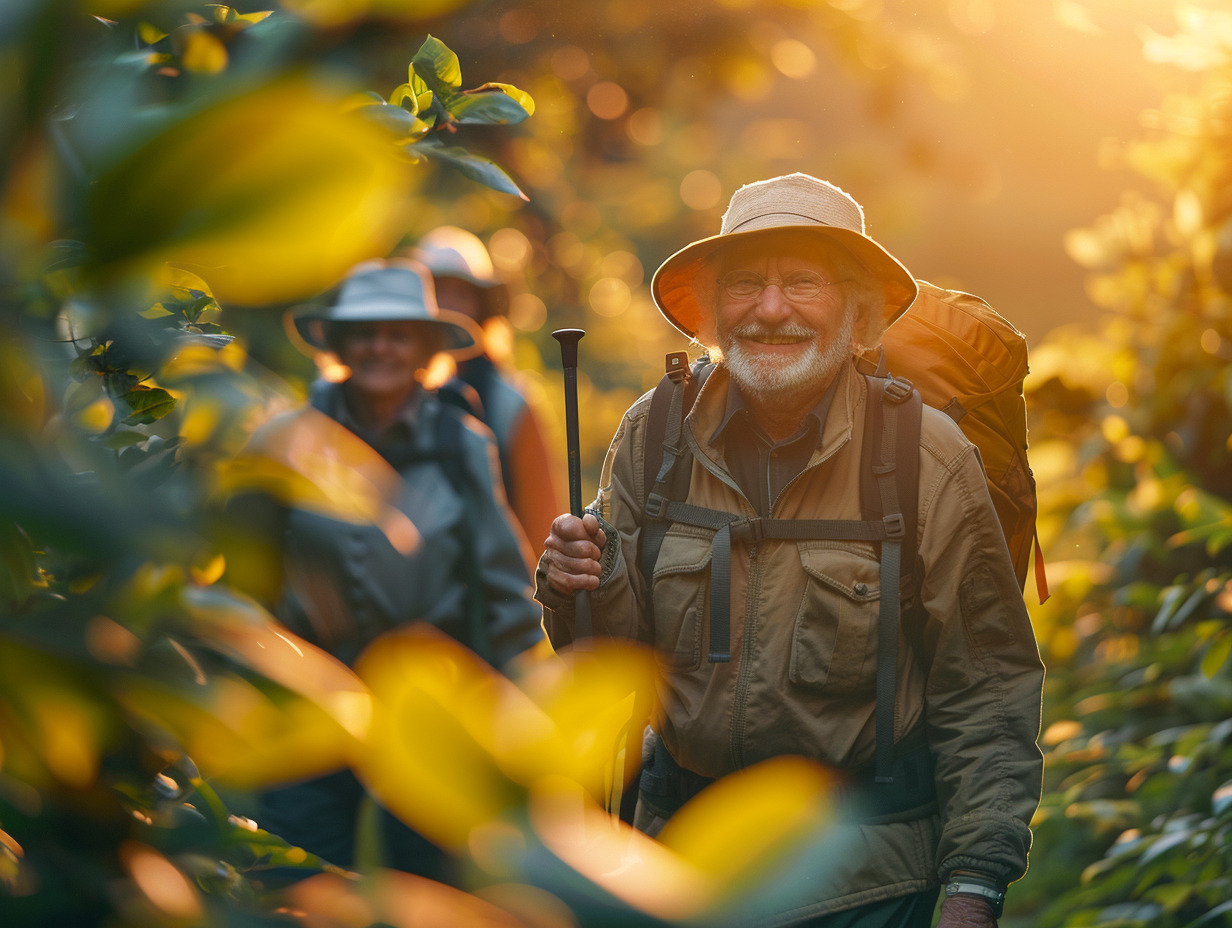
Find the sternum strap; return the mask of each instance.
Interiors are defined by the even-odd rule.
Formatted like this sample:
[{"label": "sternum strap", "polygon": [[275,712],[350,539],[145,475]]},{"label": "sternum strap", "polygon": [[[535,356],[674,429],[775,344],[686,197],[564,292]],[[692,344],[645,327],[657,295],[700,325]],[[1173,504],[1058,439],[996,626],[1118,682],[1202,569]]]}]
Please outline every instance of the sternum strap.
[{"label": "sternum strap", "polygon": [[[755,544],[761,540],[834,540],[880,542],[887,543],[902,536],[901,518],[892,517],[880,520],[810,520],[750,518],[670,500],[662,509],[660,517],[669,523],[673,522],[716,530],[711,546],[709,661],[718,663],[730,661],[730,617],[731,549],[733,539]],[[898,603],[892,599],[896,625]],[[897,574],[892,589],[897,590]]]}]

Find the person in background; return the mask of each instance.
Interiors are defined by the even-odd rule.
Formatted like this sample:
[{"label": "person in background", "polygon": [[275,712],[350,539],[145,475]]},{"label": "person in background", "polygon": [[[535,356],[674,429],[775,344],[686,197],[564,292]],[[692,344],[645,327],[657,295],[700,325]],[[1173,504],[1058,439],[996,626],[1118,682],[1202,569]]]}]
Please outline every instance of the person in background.
[{"label": "person in background", "polygon": [[482,352],[459,363],[456,384],[447,385],[441,395],[448,395],[452,387],[495,434],[509,503],[529,540],[537,546],[547,536],[553,519],[562,507],[559,457],[550,452],[541,420],[512,372],[504,368],[494,343],[500,341],[509,303],[508,286],[496,276],[489,253],[478,236],[455,226],[441,226],[424,235],[410,255],[431,271],[440,307],[466,315],[483,329]]},{"label": "person in background", "polygon": [[[433,624],[500,669],[544,640],[541,609],[533,599],[522,539],[506,504],[494,441],[486,427],[421,385],[421,377],[433,356],[442,351],[462,356],[477,349],[478,328],[466,317],[438,310],[428,272],[412,261],[392,259],[365,263],[350,271],[331,306],[303,310],[294,321],[299,332],[312,346],[332,351],[350,373],[341,383],[315,383],[308,408],[277,417],[256,432],[250,443],[256,451],[295,453],[314,441],[363,442],[386,463],[375,462],[394,476],[391,498],[404,531],[392,531],[389,524],[345,520],[302,506],[275,506],[264,518],[283,579],[273,612],[290,630],[349,664],[379,635],[417,621]],[[340,867],[354,864],[355,826],[365,789],[348,769],[262,794],[257,818],[264,828]],[[383,810],[382,833],[387,865],[439,880],[452,880],[447,855]],[[249,516],[258,520],[259,507],[250,507]]]},{"label": "person in background", "polygon": [[854,363],[914,301],[918,285],[902,264],[865,233],[863,209],[849,194],[818,178],[796,173],[747,185],[734,193],[717,235],[692,243],[663,262],[652,283],[653,298],[668,321],[703,344],[717,362],[695,399],[671,453],[685,455],[686,506],[671,506],[651,576],[642,574],[641,542],[660,530],[665,496],[652,500],[643,478],[649,441],[650,393],[629,408],[612,442],[597,499],[582,519],[563,513],[555,521],[536,575],[550,640],[558,649],[573,640],[575,590],[590,590],[595,633],[644,640],[657,651],[659,711],[649,734],[634,826],[654,836],[685,802],[715,779],[778,755],[802,755],[844,774],[837,800],[859,812],[844,828],[852,848],[816,879],[811,898],[773,923],[814,928],[922,928],[931,924],[939,889],[945,887],[938,928],[995,927],[1007,885],[1024,875],[1043,771],[1038,739],[1043,669],[1019,586],[976,450],[946,414],[924,406],[918,452],[915,568],[922,616],[892,603],[895,677],[878,673],[882,599],[899,592],[881,589],[883,558],[893,558],[905,517],[881,501],[899,519],[868,521],[880,542],[825,531],[860,522],[865,447],[893,430],[866,428],[865,412],[879,388]]}]

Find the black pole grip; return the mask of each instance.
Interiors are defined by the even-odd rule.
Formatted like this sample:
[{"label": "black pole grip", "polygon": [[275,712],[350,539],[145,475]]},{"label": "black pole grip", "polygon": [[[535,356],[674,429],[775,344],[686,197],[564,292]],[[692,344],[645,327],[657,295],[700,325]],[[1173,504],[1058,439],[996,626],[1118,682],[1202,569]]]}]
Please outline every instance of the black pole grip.
[{"label": "black pole grip", "polygon": [[[585,334],[583,329],[561,329],[553,332],[553,337],[560,342],[565,392],[566,434],[570,505],[571,513],[580,519],[583,515],[583,506],[581,493],[580,446],[578,415],[577,376],[578,343]],[[581,650],[589,650],[589,640],[593,634],[590,595],[588,590],[578,590],[575,595],[575,608],[574,639],[575,647]]]},{"label": "black pole grip", "polygon": [[584,514],[581,492],[579,419],[577,389],[577,371],[578,343],[585,333],[582,329],[561,329],[553,332],[553,337],[560,343],[564,378],[567,456],[569,484],[570,512],[580,518]]}]

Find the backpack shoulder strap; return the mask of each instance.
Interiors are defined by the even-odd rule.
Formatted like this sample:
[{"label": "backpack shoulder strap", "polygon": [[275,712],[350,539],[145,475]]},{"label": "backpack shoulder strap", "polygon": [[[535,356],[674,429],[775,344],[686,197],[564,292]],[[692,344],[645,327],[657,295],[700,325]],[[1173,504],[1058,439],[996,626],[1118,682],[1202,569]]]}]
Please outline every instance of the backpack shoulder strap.
[{"label": "backpack shoulder strap", "polygon": [[466,644],[480,657],[490,662],[493,658],[488,622],[488,613],[485,593],[476,553],[476,539],[479,531],[477,489],[467,469],[464,450],[465,414],[459,406],[442,403],[437,419],[435,449],[433,458],[462,502],[463,514],[461,525],[462,536],[461,577],[465,585],[464,605],[468,640]]},{"label": "backpack shoulder strap", "polygon": [[687,497],[691,467],[691,456],[683,440],[683,421],[714,366],[705,356],[689,367],[686,352],[671,352],[666,357],[666,373],[654,390],[646,427],[643,474],[643,512],[645,516],[641,532],[639,565],[647,587],[651,585],[655,563],[670,521],[666,516],[667,500],[682,500]]},{"label": "backpack shoulder strap", "polygon": [[[668,353],[665,364],[667,371],[653,392],[647,421],[643,468],[643,493],[646,497],[653,491],[663,465],[665,441],[672,437],[670,433],[675,432],[673,450],[679,452],[679,430],[698,393],[714,367],[707,357],[703,357],[689,366],[686,353],[682,351]],[[679,396],[679,407],[673,411],[673,402]]]},{"label": "backpack shoulder strap", "polygon": [[905,598],[914,598],[917,511],[919,439],[922,410],[920,395],[907,380],[869,376],[865,434],[862,458],[861,501],[868,514],[880,514],[891,534],[879,545],[881,592],[878,620],[875,727],[876,734],[874,784],[893,784],[894,743],[893,736],[896,688],[898,639]]}]

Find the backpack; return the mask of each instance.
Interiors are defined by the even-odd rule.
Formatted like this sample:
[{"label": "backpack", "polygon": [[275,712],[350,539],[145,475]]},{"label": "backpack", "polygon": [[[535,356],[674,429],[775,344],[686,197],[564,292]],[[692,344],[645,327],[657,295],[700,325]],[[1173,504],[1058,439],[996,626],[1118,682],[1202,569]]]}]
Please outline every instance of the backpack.
[{"label": "backpack", "polygon": [[[1022,588],[1033,541],[1041,601],[1048,595],[1035,527],[1036,491],[1026,459],[1026,420],[1022,386],[1027,370],[1025,338],[978,297],[920,282],[920,294],[912,308],[889,329],[872,371],[862,369],[869,388],[860,481],[862,520],[808,520],[750,519],[686,504],[692,461],[682,439],[683,420],[714,365],[704,356],[690,367],[685,351],[667,354],[665,375],[653,392],[647,422],[643,479],[645,520],[639,545],[639,567],[649,591],[658,554],[669,525],[678,522],[715,529],[710,584],[711,622],[710,661],[729,660],[730,543],[733,537],[806,540],[823,538],[872,541],[882,566],[876,686],[874,783],[884,790],[894,783],[895,760],[893,734],[897,646],[900,625],[917,642],[922,639],[927,618],[919,604],[916,532],[918,501],[918,452],[923,401],[949,414],[977,447]],[[919,388],[905,374],[920,378]]]},{"label": "backpack", "polygon": [[1025,588],[1029,561],[1034,548],[1035,580],[1040,603],[1048,598],[1047,579],[1036,527],[1037,502],[1035,482],[1027,458],[1027,426],[1023,383],[1028,371],[1026,341],[1022,333],[977,296],[919,281],[919,295],[908,311],[886,331],[881,350],[885,369],[910,381],[921,394],[924,402],[949,414],[979,451],[991,496],[1021,588]]}]

